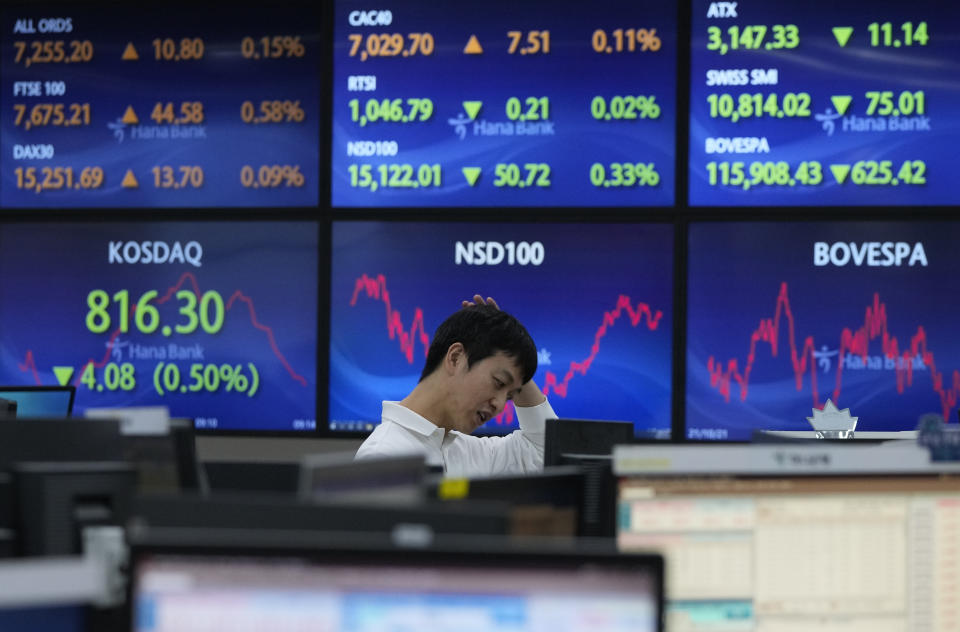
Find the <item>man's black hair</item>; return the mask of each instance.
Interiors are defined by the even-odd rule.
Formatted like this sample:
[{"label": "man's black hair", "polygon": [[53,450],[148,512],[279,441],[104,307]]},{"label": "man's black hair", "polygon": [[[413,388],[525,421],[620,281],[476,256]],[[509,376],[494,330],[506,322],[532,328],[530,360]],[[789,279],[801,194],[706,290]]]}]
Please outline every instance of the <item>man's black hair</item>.
[{"label": "man's black hair", "polygon": [[465,349],[469,368],[485,358],[501,352],[515,360],[522,374],[521,383],[525,384],[532,378],[537,368],[537,353],[535,344],[526,329],[516,318],[505,312],[489,305],[474,305],[460,309],[449,317],[439,326],[434,334],[420,379],[422,381],[439,367],[450,346],[457,342],[462,343]]}]

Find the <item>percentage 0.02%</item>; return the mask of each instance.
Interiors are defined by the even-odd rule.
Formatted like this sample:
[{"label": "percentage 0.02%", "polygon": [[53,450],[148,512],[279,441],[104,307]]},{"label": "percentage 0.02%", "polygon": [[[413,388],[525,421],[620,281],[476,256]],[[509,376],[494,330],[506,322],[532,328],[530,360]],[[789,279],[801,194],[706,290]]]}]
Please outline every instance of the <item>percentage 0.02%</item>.
[{"label": "percentage 0.02%", "polygon": [[592,99],[590,108],[593,119],[605,121],[613,121],[647,119],[656,119],[660,117],[661,109],[654,96],[631,96],[615,96],[608,99],[602,96],[597,96]]},{"label": "percentage 0.02%", "polygon": [[247,363],[249,378],[245,373],[242,364],[209,364],[195,363],[190,365],[186,379],[181,369],[177,364],[160,362],[155,367],[153,374],[153,381],[156,392],[163,397],[168,393],[180,393],[217,392],[221,390],[241,394],[253,397],[259,388],[259,373],[254,363]]}]

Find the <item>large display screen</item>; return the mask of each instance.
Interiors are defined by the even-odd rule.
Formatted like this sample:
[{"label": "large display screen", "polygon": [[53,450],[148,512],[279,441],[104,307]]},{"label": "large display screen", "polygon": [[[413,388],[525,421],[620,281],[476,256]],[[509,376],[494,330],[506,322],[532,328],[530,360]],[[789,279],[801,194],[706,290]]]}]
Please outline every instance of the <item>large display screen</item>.
[{"label": "large display screen", "polygon": [[955,302],[950,299],[960,266],[956,254],[960,223],[902,222],[764,223],[697,224],[691,225],[688,290],[686,434],[691,439],[749,439],[753,430],[811,430],[806,419],[829,400],[859,418],[857,430],[890,431],[915,429],[922,414],[937,413],[947,420],[955,419],[960,385],[960,343],[956,334]]},{"label": "large display screen", "polygon": [[691,205],[760,206],[946,205],[960,201],[954,180],[954,156],[960,137],[960,63],[955,42],[960,35],[960,5],[933,1],[858,3],[817,0],[713,2],[692,1],[689,198]]},{"label": "large display screen", "polygon": [[314,430],[316,417],[316,395],[318,228],[313,222],[156,222],[152,223],[30,223],[0,225],[0,384],[76,385],[75,415],[91,407],[166,405],[174,416],[194,418],[197,427],[233,430]]},{"label": "large display screen", "polygon": [[[382,400],[400,400],[414,388],[422,371],[431,336],[439,324],[476,293],[491,297],[526,326],[538,348],[539,368],[534,378],[560,417],[633,421],[638,433],[668,436],[671,428],[672,272],[673,228],[662,224],[524,224],[381,222],[334,222],[331,299],[329,426],[332,431],[369,430],[380,422]],[[503,414],[487,423],[479,432],[500,435],[517,428],[514,410],[509,404]]]},{"label": "large display screen", "polygon": [[315,206],[318,202],[319,163],[320,19],[311,5],[272,4],[268,10],[197,4],[108,4],[92,7],[79,4],[45,5],[27,3],[2,9],[0,71],[0,206],[5,208],[194,207],[252,207]]},{"label": "large display screen", "polygon": [[548,0],[472,0],[451,5],[424,0],[389,0],[372,5],[354,0],[336,0],[334,12],[334,48],[332,166],[332,202],[334,206],[418,207],[455,206],[670,206],[674,201],[677,17],[676,5],[650,0],[599,0],[589,3],[558,3]]}]

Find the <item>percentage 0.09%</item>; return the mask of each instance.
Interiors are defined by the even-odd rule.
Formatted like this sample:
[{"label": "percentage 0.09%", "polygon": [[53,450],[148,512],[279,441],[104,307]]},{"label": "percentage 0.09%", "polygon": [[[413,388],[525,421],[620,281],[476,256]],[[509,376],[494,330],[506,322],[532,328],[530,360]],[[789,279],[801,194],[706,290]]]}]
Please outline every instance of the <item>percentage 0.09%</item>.
[{"label": "percentage 0.09%", "polygon": [[305,176],[300,170],[300,165],[262,165],[258,167],[244,165],[241,169],[240,177],[242,185],[247,188],[271,188],[302,187],[305,183]]}]

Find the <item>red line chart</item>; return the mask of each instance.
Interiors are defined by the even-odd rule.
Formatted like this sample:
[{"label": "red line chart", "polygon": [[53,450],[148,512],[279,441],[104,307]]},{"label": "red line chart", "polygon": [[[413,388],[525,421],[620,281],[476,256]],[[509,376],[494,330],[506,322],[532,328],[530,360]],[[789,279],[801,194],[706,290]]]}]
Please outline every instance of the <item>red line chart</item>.
[{"label": "red line chart", "polygon": [[[235,290],[225,304],[225,311],[229,312],[238,301],[242,302],[247,308],[251,324],[256,329],[264,333],[272,351],[293,380],[305,387],[307,386],[307,379],[295,371],[280,350],[272,328],[260,322],[256,314],[254,301],[239,290]],[[165,293],[154,301],[154,305],[162,305],[168,301],[189,282],[192,290],[199,300],[202,294],[195,276],[190,271],[181,275],[176,284],[167,289]],[[109,361],[113,347],[122,332],[118,328],[112,331],[107,343],[107,349],[100,361],[90,358],[82,364],[74,383],[79,386],[83,371],[90,365],[96,368],[103,368]],[[20,370],[25,372],[32,369],[34,379],[39,386],[41,382],[36,367],[32,350],[27,350],[24,362],[19,364]],[[130,307],[130,316],[134,316],[136,309],[136,303]]]},{"label": "red line chart", "polygon": [[424,328],[423,312],[419,307],[415,308],[413,319],[408,332],[405,327],[400,313],[392,308],[390,294],[386,286],[386,279],[383,274],[379,274],[375,277],[369,277],[364,273],[356,281],[354,291],[349,304],[355,307],[359,294],[363,291],[369,299],[379,300],[384,303],[388,334],[390,340],[398,339],[401,351],[409,364],[413,364],[416,345],[418,340],[423,348],[423,356],[426,357],[429,348],[430,338]]},{"label": "red line chart", "polygon": [[42,385],[38,372],[32,350],[27,350],[23,363],[18,363],[18,367],[21,372],[31,372],[37,386]]},{"label": "red line chart", "polygon": [[[960,371],[953,370],[949,384],[945,384],[943,373],[937,368],[934,353],[928,349],[927,335],[923,326],[918,326],[908,345],[902,350],[898,338],[889,333],[887,307],[880,299],[879,293],[874,293],[872,304],[866,306],[863,325],[856,329],[845,328],[841,331],[835,384],[832,396],[834,403],[839,403],[843,382],[844,360],[848,354],[867,359],[870,343],[879,339],[883,356],[896,361],[894,368],[897,392],[901,394],[913,383],[913,361],[918,357],[930,371],[932,389],[939,397],[944,419],[949,421],[951,408],[956,407],[960,393]],[[751,373],[756,357],[758,343],[769,344],[771,356],[778,357],[782,319],[786,320],[790,360],[795,379],[796,391],[803,390],[803,376],[809,369],[813,406],[822,409],[813,354],[816,348],[813,336],[806,336],[798,352],[795,322],[790,303],[787,282],[782,282],[778,294],[773,317],[761,319],[757,327],[750,335],[750,345],[744,368],[740,370],[738,358],[732,358],[724,364],[711,356],[707,360],[711,386],[719,391],[726,401],[730,401],[732,383],[738,384],[740,401],[747,400]]]},{"label": "red line chart", "polygon": [[[600,350],[601,342],[610,328],[625,315],[633,328],[644,322],[649,331],[657,330],[663,315],[662,310],[653,310],[647,303],[641,302],[634,304],[629,296],[620,294],[614,308],[604,312],[601,323],[595,332],[589,354],[582,361],[571,361],[561,380],[553,371],[546,371],[542,390],[546,396],[552,392],[563,398],[567,396],[569,384],[576,375],[586,375]],[[381,274],[371,277],[364,273],[356,280],[349,306],[355,306],[359,295],[364,292],[368,298],[382,301],[385,306],[386,324],[390,340],[399,340],[400,349],[409,363],[413,364],[416,342],[420,341],[425,357],[431,340],[424,329],[423,311],[420,307],[415,308],[412,322],[408,330],[405,326],[399,312],[393,309],[385,275]],[[502,413],[493,419],[498,426],[513,423],[515,413],[513,405],[509,401]]]}]

